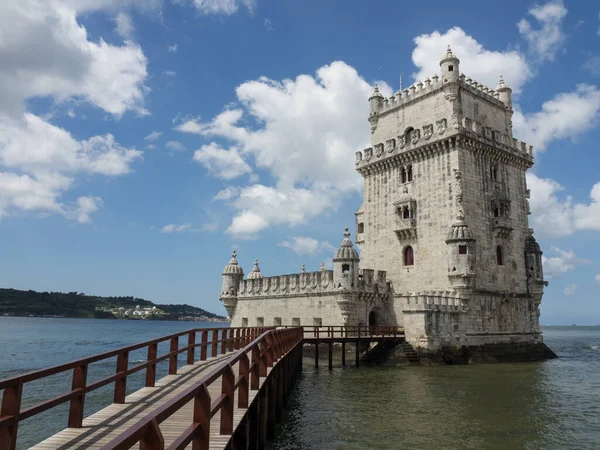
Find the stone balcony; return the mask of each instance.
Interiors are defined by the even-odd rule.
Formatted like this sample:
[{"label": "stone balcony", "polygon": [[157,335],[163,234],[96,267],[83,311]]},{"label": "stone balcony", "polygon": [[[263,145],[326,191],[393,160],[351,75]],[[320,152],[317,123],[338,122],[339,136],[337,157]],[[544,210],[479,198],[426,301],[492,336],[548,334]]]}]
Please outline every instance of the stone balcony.
[{"label": "stone balcony", "polygon": [[513,231],[513,227],[511,225],[511,219],[508,217],[494,217],[492,220],[492,224],[493,230],[497,237],[509,237],[510,233]]},{"label": "stone balcony", "polygon": [[412,218],[404,218],[396,217],[394,231],[400,240],[404,240],[416,238],[416,219]]}]

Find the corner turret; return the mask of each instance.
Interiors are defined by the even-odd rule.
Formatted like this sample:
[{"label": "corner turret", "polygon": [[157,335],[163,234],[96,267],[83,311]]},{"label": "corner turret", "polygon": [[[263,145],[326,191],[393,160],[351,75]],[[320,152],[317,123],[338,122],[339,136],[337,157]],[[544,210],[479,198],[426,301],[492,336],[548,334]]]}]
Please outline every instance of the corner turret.
[{"label": "corner turret", "polygon": [[533,229],[529,229],[528,234],[525,240],[525,245],[524,249],[525,257],[525,265],[527,273],[527,286],[528,290],[538,305],[541,301],[543,289],[548,283],[544,280],[542,264],[542,252],[539,245],[536,241],[533,235]]},{"label": "corner turret", "polygon": [[373,133],[377,127],[377,125],[379,118],[379,113],[383,107],[383,103],[384,97],[379,91],[377,84],[375,84],[374,91],[368,100],[369,104],[369,121],[371,125],[371,133]]},{"label": "corner turret", "polygon": [[476,241],[472,232],[465,222],[463,211],[459,209],[457,216],[457,221],[451,225],[445,242],[448,246],[448,253],[449,257],[448,266],[448,277],[453,288],[459,291],[463,291],[468,289],[473,288],[474,269],[476,261],[476,250],[475,245]]},{"label": "corner turret", "polygon": [[502,76],[500,76],[499,83],[495,90],[498,95],[498,99],[504,103],[505,108],[506,126],[506,130],[509,135],[512,136],[512,118],[513,114],[512,101],[512,89],[508,86],[505,83]]},{"label": "corner turret", "polygon": [[339,249],[337,250],[333,259],[334,273],[334,285],[338,288],[349,289],[357,287],[359,270],[358,264],[360,260],[357,250],[354,248],[350,238],[350,233],[347,226],[344,233],[344,238]]},{"label": "corner turret", "polygon": [[442,81],[442,83],[453,82],[458,82],[460,75],[459,65],[460,61],[452,52],[450,46],[448,46],[446,53],[444,57],[440,62]]},{"label": "corner turret", "polygon": [[264,278],[264,276],[261,272],[259,267],[259,263],[258,259],[255,259],[254,266],[250,273],[247,277],[247,279],[255,279]]},{"label": "corner turret", "polygon": [[229,316],[232,317],[237,301],[237,296],[239,287],[239,283],[243,280],[243,275],[244,275],[242,267],[238,263],[236,257],[236,252],[234,249],[228,265],[224,269],[222,275],[222,291],[220,297],[220,299],[224,304]]}]

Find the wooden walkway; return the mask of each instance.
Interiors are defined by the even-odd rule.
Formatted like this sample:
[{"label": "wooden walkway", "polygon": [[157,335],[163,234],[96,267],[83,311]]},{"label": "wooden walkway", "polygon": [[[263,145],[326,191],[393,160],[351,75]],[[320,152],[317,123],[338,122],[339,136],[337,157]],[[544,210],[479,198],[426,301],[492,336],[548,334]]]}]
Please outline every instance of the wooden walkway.
[{"label": "wooden walkway", "polygon": [[[168,375],[157,381],[155,387],[145,387],[127,396],[124,404],[113,404],[84,419],[82,428],[67,428],[31,448],[36,450],[65,449],[100,449],[123,431],[157,409],[192,385],[205,375],[212,371],[219,362],[232,357],[232,352],[182,367],[176,375]],[[165,421],[161,427],[166,448],[193,422],[193,399]],[[231,439],[231,435],[219,435],[220,419],[218,414],[210,421],[210,449],[224,449]],[[216,399],[221,393],[221,378],[219,378],[208,387],[211,398]],[[248,410],[235,407],[234,412],[234,431]],[[259,391],[249,390],[249,404],[253,401]],[[261,377],[260,386],[266,379]],[[237,405],[237,391],[234,404]],[[238,371],[236,363],[234,370]],[[192,448],[191,443],[187,448]]]}]

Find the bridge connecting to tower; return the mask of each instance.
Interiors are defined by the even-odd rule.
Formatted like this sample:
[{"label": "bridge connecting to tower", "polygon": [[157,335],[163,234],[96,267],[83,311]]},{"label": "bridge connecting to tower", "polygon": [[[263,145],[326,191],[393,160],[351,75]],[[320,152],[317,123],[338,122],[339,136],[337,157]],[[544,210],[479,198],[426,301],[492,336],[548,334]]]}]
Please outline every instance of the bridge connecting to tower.
[{"label": "bridge connecting to tower", "polygon": [[[333,343],[341,343],[342,365],[346,366],[346,343],[355,344],[355,366],[359,366],[360,352],[372,342],[386,343],[403,341],[403,333],[396,327],[322,327],[235,328],[201,328],[170,335],[0,381],[2,400],[0,411],[0,450],[16,450],[20,422],[68,402],[67,428],[31,447],[35,449],[126,449],[138,446],[141,450],[186,449],[260,449],[274,434],[274,424],[279,421],[289,393],[302,366],[304,345],[314,345],[315,366],[319,366],[319,346],[325,345],[329,349],[328,368],[333,368]],[[48,400],[28,405],[23,400],[28,383],[58,375],[65,377],[71,374],[71,391],[48,394]],[[113,384],[113,403],[86,417],[85,404],[87,394]],[[98,380],[88,381],[88,371],[95,364],[112,363],[116,366],[114,373]],[[127,395],[127,378],[140,371],[145,371],[144,387]],[[162,362],[168,365],[168,374],[157,380],[157,366]],[[146,350],[146,361],[131,360],[130,354]],[[168,351],[159,356],[160,343],[168,346]]]}]

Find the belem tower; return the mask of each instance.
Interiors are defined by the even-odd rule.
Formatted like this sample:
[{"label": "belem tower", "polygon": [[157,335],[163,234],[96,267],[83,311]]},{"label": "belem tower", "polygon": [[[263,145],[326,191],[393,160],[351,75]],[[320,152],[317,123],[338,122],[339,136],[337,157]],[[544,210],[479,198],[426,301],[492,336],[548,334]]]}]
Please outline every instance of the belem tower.
[{"label": "belem tower", "polygon": [[529,199],[525,173],[533,164],[532,146],[513,138],[511,89],[501,78],[496,89],[490,89],[460,73],[459,60],[449,48],[440,63],[440,74],[419,82],[389,98],[384,98],[376,86],[368,102],[372,146],[356,154],[356,169],[364,179],[364,199],[356,214],[356,251],[347,228],[343,240],[333,259],[333,271],[322,266],[319,271],[266,277],[260,271],[257,261],[246,279],[234,253],[223,273],[221,299],[232,321],[232,326],[327,325],[397,325],[404,328],[406,340],[423,356],[459,363],[462,356],[482,352],[489,356],[519,354],[529,360],[555,356],[543,343],[539,325],[540,307],[544,286],[541,251],[528,225]]}]

